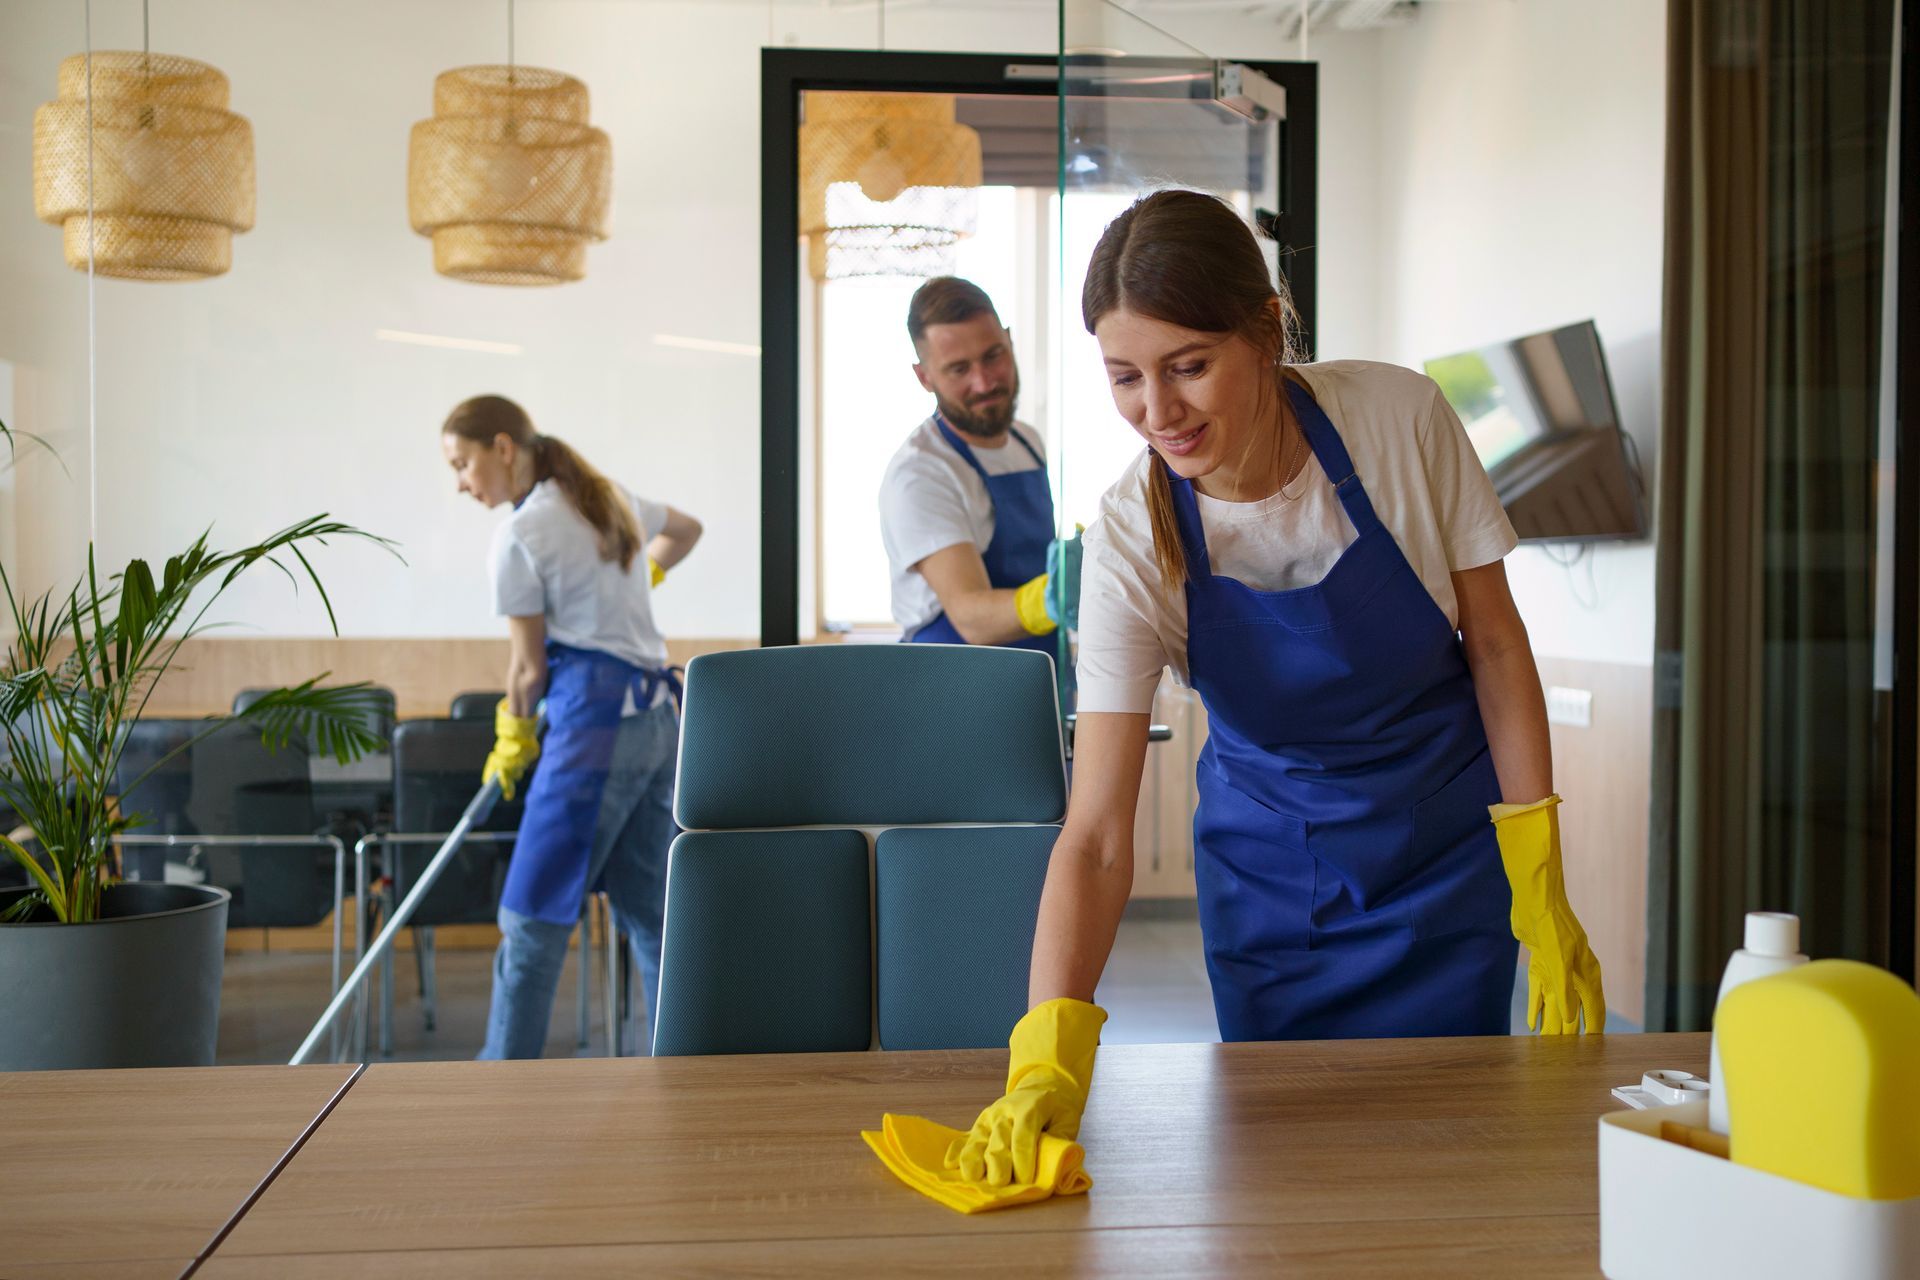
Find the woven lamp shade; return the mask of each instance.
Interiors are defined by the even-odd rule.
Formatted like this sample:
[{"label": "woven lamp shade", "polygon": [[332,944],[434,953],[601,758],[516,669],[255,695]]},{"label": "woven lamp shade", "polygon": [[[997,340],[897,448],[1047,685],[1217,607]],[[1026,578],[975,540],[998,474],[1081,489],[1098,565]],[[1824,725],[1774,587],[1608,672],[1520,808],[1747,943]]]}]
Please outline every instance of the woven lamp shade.
[{"label": "woven lamp shade", "polygon": [[409,153],[408,210],[414,231],[432,237],[435,271],[453,278],[487,284],[540,285],[577,281],[585,276],[587,244],[607,239],[611,191],[611,145],[606,133],[588,124],[589,94],[583,82],[556,71],[524,66],[474,66],[445,71],[435,79],[433,117],[413,125]]},{"label": "woven lamp shade", "polygon": [[[92,54],[93,202],[92,257],[96,274],[127,279],[184,280],[223,275],[231,266],[232,235],[254,226],[256,184],[250,122],[228,110],[229,88],[225,75],[207,64],[173,55],[107,51]],[[66,262],[81,271],[88,265],[88,58],[74,54],[59,65],[57,99],[40,105],[34,116],[33,162],[35,210],[41,220],[62,226]]]},{"label": "woven lamp shade", "polygon": [[977,131],[957,123],[951,95],[815,92],[805,95],[805,121],[799,129],[800,231],[808,240],[809,269],[816,280],[861,275],[933,275],[947,270],[951,246],[974,229],[981,176],[981,143]]}]

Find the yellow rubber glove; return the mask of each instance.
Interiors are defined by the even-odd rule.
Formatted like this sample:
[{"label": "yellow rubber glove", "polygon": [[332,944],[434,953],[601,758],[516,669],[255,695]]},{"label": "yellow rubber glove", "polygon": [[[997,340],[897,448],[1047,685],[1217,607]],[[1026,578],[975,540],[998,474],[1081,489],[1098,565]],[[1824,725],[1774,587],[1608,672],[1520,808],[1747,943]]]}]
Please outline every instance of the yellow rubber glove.
[{"label": "yellow rubber glove", "polygon": [[650,585],[657,588],[663,581],[666,575],[666,570],[655,560],[650,555],[647,560],[650,576]]},{"label": "yellow rubber glove", "polygon": [[966,1181],[958,1171],[944,1167],[944,1154],[954,1141],[964,1136],[958,1131],[920,1117],[886,1114],[880,1131],[862,1131],[860,1136],[894,1175],[911,1188],[958,1212],[972,1214],[1037,1201],[1057,1195],[1084,1194],[1092,1185],[1092,1178],[1083,1170],[1084,1150],[1076,1143],[1047,1134],[1041,1138],[1035,1180],[1030,1183],[1013,1183],[1003,1187],[988,1187]]},{"label": "yellow rubber glove", "polygon": [[953,1140],[945,1156],[945,1167],[956,1169],[969,1182],[993,1186],[1037,1181],[1042,1135],[1075,1140],[1091,1082],[1100,1029],[1108,1014],[1092,1003],[1061,997],[1035,1006],[1016,1025],[1010,1036],[1010,1064],[1005,1095],[982,1112],[968,1133]]},{"label": "yellow rubber glove", "polygon": [[496,742],[483,767],[483,785],[498,779],[504,799],[512,800],[519,782],[540,753],[536,733],[537,720],[533,717],[519,717],[512,714],[508,700],[503,698],[496,706]]},{"label": "yellow rubber glove", "polygon": [[1054,631],[1058,625],[1048,614],[1046,599],[1048,575],[1043,573],[1015,589],[1015,603],[1018,620],[1023,629],[1033,635],[1045,635]]},{"label": "yellow rubber glove", "polygon": [[1501,804],[1489,808],[1512,893],[1511,928],[1517,940],[1528,948],[1528,1025],[1543,1035],[1579,1034],[1583,1012],[1588,1034],[1603,1032],[1606,1018],[1601,968],[1565,893],[1557,812],[1561,797],[1552,795],[1529,805]]}]

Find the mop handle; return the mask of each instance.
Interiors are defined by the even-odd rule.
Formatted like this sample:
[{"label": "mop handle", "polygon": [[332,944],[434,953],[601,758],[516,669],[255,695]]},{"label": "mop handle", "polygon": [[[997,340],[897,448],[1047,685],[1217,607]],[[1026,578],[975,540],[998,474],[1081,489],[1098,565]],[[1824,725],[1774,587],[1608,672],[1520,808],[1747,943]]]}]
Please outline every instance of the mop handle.
[{"label": "mop handle", "polygon": [[445,867],[459,850],[473,827],[486,820],[501,794],[498,779],[481,786],[445,840],[421,873],[417,882],[397,906],[389,920],[343,984],[290,1060],[290,1066],[307,1063],[323,1037],[375,963],[390,950],[398,933],[408,922],[426,893],[430,891]]}]

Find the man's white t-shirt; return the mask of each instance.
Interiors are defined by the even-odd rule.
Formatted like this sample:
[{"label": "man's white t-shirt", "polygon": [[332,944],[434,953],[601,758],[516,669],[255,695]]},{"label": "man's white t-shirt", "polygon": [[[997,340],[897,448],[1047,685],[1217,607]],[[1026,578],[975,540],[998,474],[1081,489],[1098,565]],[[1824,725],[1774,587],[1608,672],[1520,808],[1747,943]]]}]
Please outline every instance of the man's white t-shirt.
[{"label": "man's white t-shirt", "polygon": [[[892,616],[909,636],[943,611],[935,591],[913,567],[935,552],[960,543],[971,543],[984,554],[995,531],[994,509],[984,480],[946,441],[931,416],[916,427],[889,462],[879,493],[882,536],[890,567]],[[968,444],[980,467],[990,475],[1012,474],[1044,466],[1045,448],[1035,429],[1016,420],[999,448]],[[1033,449],[1022,448],[1021,439]]]},{"label": "man's white t-shirt", "polygon": [[[1457,626],[1459,610],[1450,574],[1501,560],[1518,540],[1459,419],[1431,378],[1400,367],[1362,360],[1296,366],[1338,432],[1377,514],[1450,622]],[[1150,453],[1144,452],[1103,498],[1098,516],[1085,533],[1079,621],[1078,709],[1083,712],[1148,712],[1163,669],[1170,667],[1181,684],[1189,684],[1186,656],[1187,622],[1184,587],[1167,590],[1156,563],[1147,500]],[[1316,455],[1310,454],[1299,475],[1281,492],[1256,502],[1229,503],[1195,493],[1213,572],[1267,592],[1319,583],[1357,534]]]},{"label": "man's white t-shirt", "polygon": [[494,612],[501,616],[544,615],[548,638],[561,644],[608,654],[632,664],[657,669],[667,665],[667,647],[651,613],[650,581],[644,543],[664,528],[668,507],[614,486],[631,505],[642,530],[642,546],[628,568],[601,558],[594,529],[553,480],[541,480],[495,532],[490,557]]}]

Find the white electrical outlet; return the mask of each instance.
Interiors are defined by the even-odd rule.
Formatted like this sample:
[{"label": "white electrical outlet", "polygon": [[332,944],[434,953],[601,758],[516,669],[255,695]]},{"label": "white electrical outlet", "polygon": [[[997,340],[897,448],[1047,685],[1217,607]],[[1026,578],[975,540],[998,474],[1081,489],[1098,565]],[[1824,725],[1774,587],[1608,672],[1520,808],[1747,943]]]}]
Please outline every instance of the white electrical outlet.
[{"label": "white electrical outlet", "polygon": [[1552,686],[1546,692],[1547,717],[1550,723],[1579,727],[1592,727],[1592,694],[1589,690]]}]

